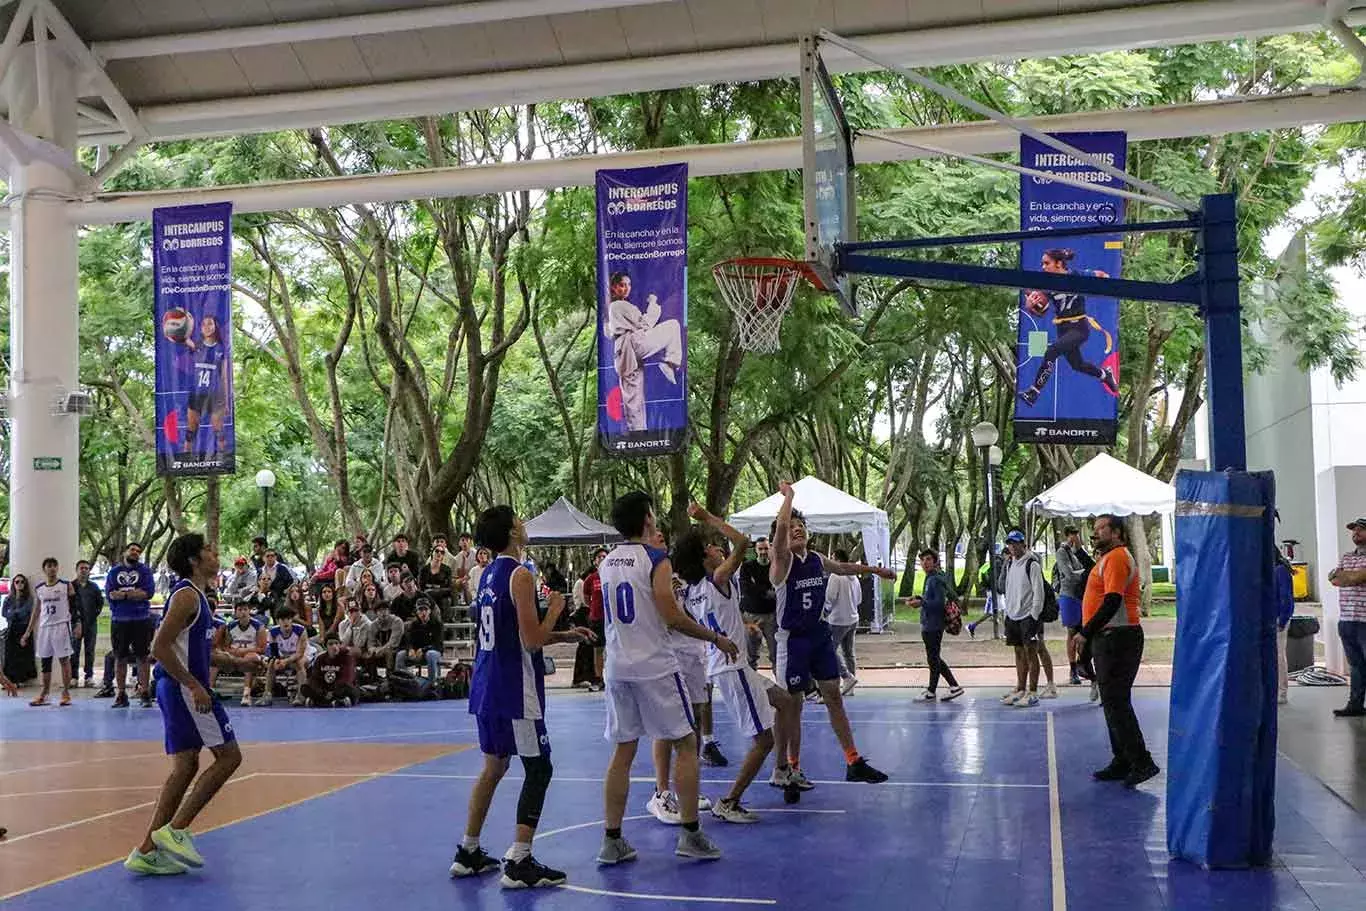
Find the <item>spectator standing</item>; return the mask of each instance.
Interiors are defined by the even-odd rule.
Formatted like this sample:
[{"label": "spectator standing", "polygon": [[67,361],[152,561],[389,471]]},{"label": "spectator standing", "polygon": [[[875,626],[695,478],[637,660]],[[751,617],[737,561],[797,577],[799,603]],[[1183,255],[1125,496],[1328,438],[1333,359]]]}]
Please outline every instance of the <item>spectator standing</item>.
[{"label": "spectator standing", "polygon": [[129,661],[136,661],[137,679],[142,691],[142,706],[149,707],[155,703],[150,682],[150,649],[157,622],[152,618],[150,600],[154,587],[153,574],[149,566],[141,562],[142,546],[137,541],[127,544],[122,562],[111,568],[106,577],[106,595],[111,609],[111,640],[115,658],[115,683],[117,694],[111,708],[124,708],[129,706],[126,690],[126,668]]},{"label": "spectator standing", "polygon": [[365,644],[362,654],[362,665],[371,670],[393,670],[396,654],[401,646],[405,632],[405,626],[402,620],[391,614],[387,604],[380,601],[377,606],[375,619],[367,626]]},{"label": "spectator standing", "polygon": [[1059,618],[1066,630],[1068,642],[1067,653],[1070,671],[1069,682],[1075,686],[1082,682],[1079,672],[1079,657],[1074,644],[1076,633],[1081,630],[1082,602],[1087,575],[1094,563],[1082,546],[1079,529],[1067,526],[1064,530],[1064,541],[1056,550],[1054,571],[1056,575]]},{"label": "spectator standing", "polygon": [[760,640],[767,644],[770,665],[776,667],[776,596],[769,575],[769,563],[770,543],[766,537],[759,537],[754,544],[756,559],[742,565],[738,574],[739,581],[742,616],[748,630],[748,660],[751,667],[758,667]]},{"label": "spectator standing", "polygon": [[1293,572],[1290,562],[1280,551],[1275,550],[1275,565],[1273,570],[1275,585],[1277,610],[1278,704],[1286,704],[1288,700],[1288,663],[1286,651],[1288,625],[1294,613]]},{"label": "spectator standing", "polygon": [[605,655],[605,621],[603,588],[599,570],[603,561],[608,553],[607,549],[599,547],[593,554],[593,568],[585,580],[585,599],[587,607],[588,628],[592,633],[592,644],[594,651],[594,685],[599,692],[605,688],[603,674]]},{"label": "spectator standing", "polygon": [[32,588],[26,576],[21,573],[14,576],[3,609],[3,615],[8,625],[5,641],[4,661],[0,665],[15,684],[22,685],[36,678],[37,668],[34,642],[21,643],[23,632],[28,627],[34,608],[34,600]]},{"label": "spectator standing", "polygon": [[472,536],[467,531],[459,536],[459,549],[454,556],[453,574],[457,597],[464,604],[472,603],[475,589],[471,585],[473,569],[477,565]]},{"label": "spectator standing", "polygon": [[91,563],[87,560],[79,560],[76,565],[77,572],[74,584],[76,599],[75,619],[81,630],[81,635],[73,640],[73,676],[79,676],[81,654],[84,653],[84,687],[94,686],[94,659],[98,628],[98,617],[102,613],[104,602],[103,592],[90,579]]},{"label": "spectator standing", "polygon": [[386,566],[400,565],[410,574],[416,577],[420,572],[424,562],[416,552],[410,548],[410,541],[405,533],[400,532],[395,536],[392,549],[385,561]]},{"label": "spectator standing", "polygon": [[384,563],[374,555],[372,547],[367,543],[362,543],[359,548],[358,559],[349,567],[346,577],[346,586],[349,591],[354,592],[363,584],[362,575],[367,569],[372,575],[373,580],[377,582],[384,578]]},{"label": "spectator standing", "polygon": [[251,600],[252,596],[256,591],[257,585],[257,574],[255,569],[245,556],[238,556],[234,562],[233,571],[228,580],[223,592],[225,600],[233,604]]},{"label": "spectator standing", "polygon": [[258,579],[266,583],[265,594],[274,605],[278,605],[284,601],[286,591],[295,583],[292,571],[279,560],[277,552],[273,549],[269,549],[265,552],[263,566],[258,575]]},{"label": "spectator standing", "polygon": [[[862,601],[862,588],[858,577],[831,574],[826,581],[826,621],[830,625],[840,672],[842,694],[847,695],[859,684],[856,674],[855,640],[859,619],[859,608]],[[848,552],[838,548],[834,553],[834,559],[845,564],[850,560]]]},{"label": "spectator standing", "polygon": [[928,701],[935,699],[938,682],[941,674],[950,689],[940,701],[948,701],[958,698],[964,692],[941,653],[948,604],[959,600],[950,579],[941,569],[938,552],[928,548],[919,554],[921,567],[926,576],[921,596],[912,599],[912,605],[921,611],[921,636],[925,647],[929,674],[928,686],[921,698]]},{"label": "spectator standing", "polygon": [[309,670],[308,678],[302,687],[306,706],[349,707],[358,703],[360,693],[355,684],[355,662],[353,656],[343,648],[338,633],[332,632],[325,636],[325,651],[318,656]]},{"label": "spectator standing", "polygon": [[1355,548],[1342,555],[1337,566],[1329,575],[1329,582],[1339,590],[1339,612],[1338,631],[1350,672],[1349,698],[1345,708],[1333,710],[1336,717],[1366,717],[1366,517],[1359,517],[1347,524]]},{"label": "spectator standing", "polygon": [[440,679],[440,664],[444,639],[444,627],[430,600],[420,596],[416,602],[416,613],[412,620],[407,622],[402,649],[395,654],[396,669],[403,670],[412,664],[425,664],[432,686],[436,687]]},{"label": "spectator standing", "polygon": [[257,536],[252,539],[251,560],[254,569],[259,576],[264,567],[265,559],[265,553],[269,549],[267,539],[263,536]]},{"label": "spectator standing", "polygon": [[1015,528],[1006,535],[1006,547],[1009,558],[1006,568],[1003,607],[1005,622],[1006,644],[1015,648],[1017,687],[1002,699],[1003,704],[1024,707],[1038,705],[1037,684],[1040,664],[1038,650],[1043,634],[1043,624],[1040,618],[1044,603],[1044,583],[1041,564],[1028,550],[1023,532]]},{"label": "spectator standing", "polygon": [[45,706],[50,691],[53,660],[58,660],[62,675],[62,693],[60,705],[71,706],[70,688],[72,673],[71,668],[72,640],[80,635],[79,619],[73,624],[72,609],[75,603],[75,590],[70,583],[58,577],[59,563],[54,557],[47,557],[41,563],[45,579],[34,588],[36,609],[30,613],[30,620],[20,644],[35,643],[37,656],[41,663],[41,691],[29,706]]},{"label": "spectator standing", "polygon": [[1083,600],[1083,629],[1078,635],[1078,648],[1084,653],[1089,642],[1112,751],[1111,764],[1093,773],[1095,780],[1106,781],[1122,780],[1127,788],[1134,788],[1160,773],[1148,750],[1132,704],[1132,688],[1142,659],[1144,636],[1140,621],[1140,585],[1137,564],[1128,548],[1123,520],[1110,514],[1096,518],[1092,534],[1098,560],[1088,579]]}]

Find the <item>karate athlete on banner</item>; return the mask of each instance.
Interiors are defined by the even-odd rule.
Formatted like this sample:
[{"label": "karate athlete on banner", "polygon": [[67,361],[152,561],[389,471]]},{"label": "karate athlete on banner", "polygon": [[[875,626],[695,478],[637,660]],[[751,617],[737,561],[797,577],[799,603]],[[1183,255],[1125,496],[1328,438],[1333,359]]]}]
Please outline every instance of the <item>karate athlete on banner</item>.
[{"label": "karate athlete on banner", "polygon": [[[1077,293],[1034,290],[1026,295],[1025,308],[1037,318],[1046,315],[1050,305],[1054,308],[1055,339],[1047,348],[1032,385],[1021,392],[1020,397],[1026,404],[1034,405],[1055,370],[1057,360],[1061,355],[1076,372],[1097,378],[1111,394],[1118,394],[1118,383],[1110,367],[1099,367],[1083,359],[1081,350],[1089,338],[1093,328],[1102,332],[1105,338],[1105,354],[1109,355],[1113,348],[1113,338],[1094,317],[1087,314],[1085,296]],[[1041,267],[1043,271],[1060,274],[1071,274],[1070,262],[1076,255],[1071,249],[1049,249],[1043,253]],[[1100,270],[1086,270],[1083,274],[1108,279],[1108,273]]]},{"label": "karate athlete on banner", "polygon": [[662,351],[663,359],[657,364],[665,378],[672,383],[677,383],[677,371],[682,363],[682,330],[678,320],[660,321],[662,311],[655,295],[649,295],[644,313],[630,301],[631,279],[627,272],[613,272],[609,279],[610,301],[604,331],[613,341],[614,362],[622,394],[622,406],[626,424],[630,431],[646,430],[646,408],[645,359]]}]

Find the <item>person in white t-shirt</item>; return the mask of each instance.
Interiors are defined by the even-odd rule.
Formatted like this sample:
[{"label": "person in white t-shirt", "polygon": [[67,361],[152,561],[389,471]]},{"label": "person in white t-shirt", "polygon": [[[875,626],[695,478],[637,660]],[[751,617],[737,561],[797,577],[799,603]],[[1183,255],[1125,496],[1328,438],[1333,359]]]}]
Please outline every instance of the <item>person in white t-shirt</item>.
[{"label": "person in white t-shirt", "polygon": [[604,782],[605,834],[597,859],[600,864],[611,865],[636,858],[636,850],[623,838],[621,827],[629,794],[630,772],[641,736],[673,742],[679,809],[682,827],[674,853],[696,859],[719,859],[721,851],[698,827],[699,764],[691,710],[670,638],[671,633],[712,643],[733,661],[739,650],[732,640],[697,623],[677,603],[673,593],[671,565],[667,554],[645,544],[657,534],[652,497],[636,490],[619,498],[612,508],[612,523],[627,541],[612,549],[600,566],[606,623],[606,647],[607,739],[616,746]]},{"label": "person in white t-shirt", "polygon": [[81,627],[78,619],[73,630],[71,604],[75,597],[74,587],[68,582],[58,578],[59,563],[55,558],[49,557],[42,562],[44,581],[34,587],[35,609],[31,612],[28,625],[20,640],[21,646],[27,647],[29,641],[34,639],[36,657],[41,661],[41,690],[38,696],[30,702],[31,706],[46,706],[50,690],[53,660],[57,658],[61,669],[63,686],[60,706],[71,706],[70,694],[72,639],[81,635]]},{"label": "person in white t-shirt", "polygon": [[[857,686],[855,648],[856,633],[859,620],[859,610],[862,600],[862,588],[858,577],[832,575],[827,578],[826,603],[826,620],[830,626],[835,645],[842,683],[841,688],[842,694],[847,695]],[[834,559],[845,564],[850,560],[848,552],[838,548],[834,553]]]}]

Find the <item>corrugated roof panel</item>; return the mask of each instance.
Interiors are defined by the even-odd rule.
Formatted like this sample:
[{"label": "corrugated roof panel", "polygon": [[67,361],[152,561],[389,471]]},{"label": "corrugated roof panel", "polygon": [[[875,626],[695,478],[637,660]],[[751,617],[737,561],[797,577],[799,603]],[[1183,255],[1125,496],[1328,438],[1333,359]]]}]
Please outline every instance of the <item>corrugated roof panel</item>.
[{"label": "corrugated roof panel", "polygon": [[352,85],[359,79],[363,81],[369,78],[369,69],[355,41],[349,38],[341,38],[318,41],[303,42],[291,46],[296,56],[311,82],[318,87],[330,87]]},{"label": "corrugated roof panel", "polygon": [[[689,11],[684,3],[671,3],[666,5],[621,8],[617,11],[624,31],[630,56],[637,57],[698,50]],[[742,36],[737,35],[734,44],[744,43]]]},{"label": "corrugated roof panel", "polygon": [[428,59],[427,47],[416,31],[356,37],[355,42],[374,81],[381,82],[402,79],[421,78],[432,74],[433,62]]},{"label": "corrugated roof panel", "polygon": [[287,45],[271,46],[239,49],[232,52],[254,90],[260,93],[301,90],[315,87],[291,46]]},{"label": "corrugated roof panel", "polygon": [[615,10],[602,10],[589,13],[548,17],[565,61],[569,63],[606,59],[615,56],[623,56],[626,45],[625,31]]},{"label": "corrugated roof panel", "polygon": [[690,11],[693,28],[699,46],[731,46],[740,37],[747,37],[754,41],[767,41],[764,19],[757,0],[688,0],[687,5]]},{"label": "corrugated roof panel", "polygon": [[485,24],[483,28],[493,52],[496,63],[493,69],[499,70],[558,65],[564,62],[557,36],[548,17],[543,16],[514,20],[507,20]]}]

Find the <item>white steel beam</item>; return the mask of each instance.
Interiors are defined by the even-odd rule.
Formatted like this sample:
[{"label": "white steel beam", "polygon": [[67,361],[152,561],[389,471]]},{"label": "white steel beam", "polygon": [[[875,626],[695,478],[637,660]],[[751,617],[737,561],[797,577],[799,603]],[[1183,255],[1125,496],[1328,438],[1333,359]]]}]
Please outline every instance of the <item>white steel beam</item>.
[{"label": "white steel beam", "polygon": [[663,0],[478,0],[438,6],[231,28],[99,42],[92,45],[93,52],[104,61],[242,48],[393,33],[643,5],[659,4]]},{"label": "white steel beam", "polygon": [[[596,170],[688,161],[691,175],[700,176],[796,169],[802,165],[801,139],[790,138],[739,143],[671,148],[557,159],[242,186],[105,195],[69,206],[69,215],[79,223],[94,224],[147,220],[155,207],[231,200],[236,212],[258,212],[476,195],[593,185]],[[1119,110],[1034,118],[1028,123],[1042,131],[1126,130],[1132,142],[1366,120],[1366,90],[1344,89],[1331,92],[1260,97],[1133,110]],[[854,155],[859,163],[911,160],[930,156],[906,145],[929,145],[957,154],[989,155],[1018,152],[1019,132],[995,122],[981,122],[886,131],[888,136],[905,140],[903,145],[870,137],[857,141]]]},{"label": "white steel beam", "polygon": [[[348,87],[144,106],[138,113],[150,139],[173,139],[247,133],[402,118],[551,100],[795,76],[797,64],[794,42],[786,41],[758,47],[747,47]],[[1067,14],[859,37],[859,43],[877,55],[920,68],[987,60],[1009,60],[1129,48],[1203,42],[1323,28],[1323,0],[1189,0],[1113,10]],[[825,62],[832,72],[867,71],[872,63],[844,50],[830,48]],[[1347,21],[1362,21],[1361,11]]]}]

